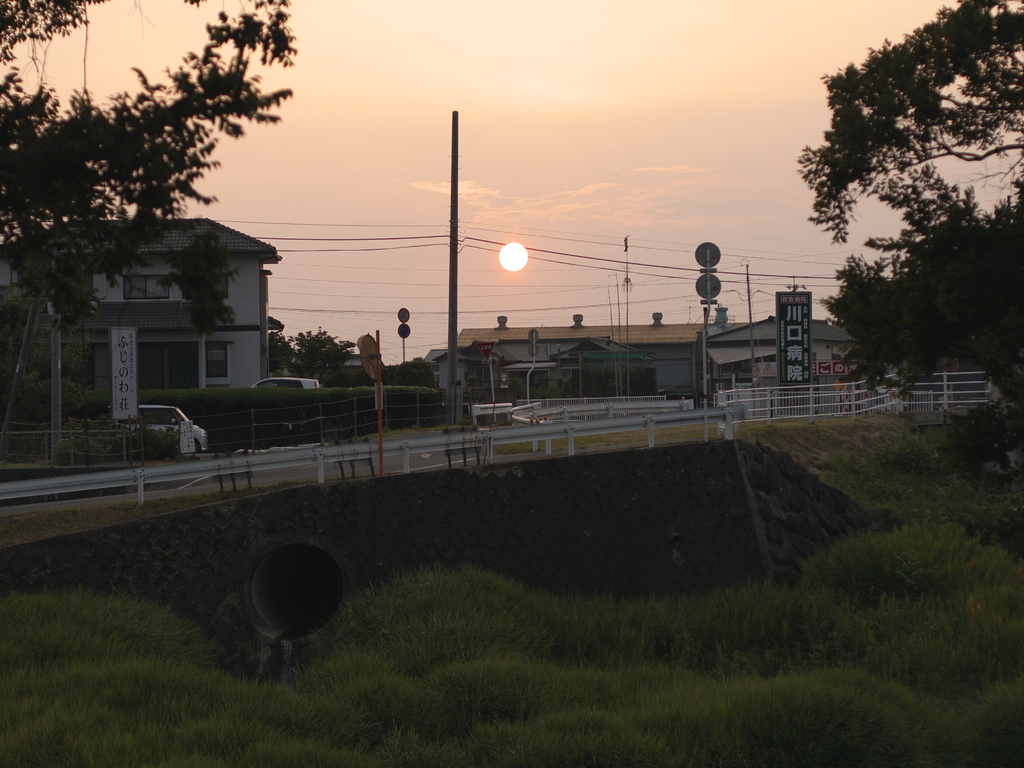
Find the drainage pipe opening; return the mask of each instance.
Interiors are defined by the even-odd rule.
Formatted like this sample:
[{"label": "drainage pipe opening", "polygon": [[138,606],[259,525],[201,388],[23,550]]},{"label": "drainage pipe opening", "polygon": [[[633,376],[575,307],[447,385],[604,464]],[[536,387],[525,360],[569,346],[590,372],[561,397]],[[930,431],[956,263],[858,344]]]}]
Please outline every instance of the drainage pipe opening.
[{"label": "drainage pipe opening", "polygon": [[252,568],[248,581],[247,597],[254,626],[265,635],[278,640],[291,640],[307,636],[322,628],[334,615],[343,596],[345,584],[341,566],[326,549],[307,543],[291,543],[277,546],[261,556]]}]

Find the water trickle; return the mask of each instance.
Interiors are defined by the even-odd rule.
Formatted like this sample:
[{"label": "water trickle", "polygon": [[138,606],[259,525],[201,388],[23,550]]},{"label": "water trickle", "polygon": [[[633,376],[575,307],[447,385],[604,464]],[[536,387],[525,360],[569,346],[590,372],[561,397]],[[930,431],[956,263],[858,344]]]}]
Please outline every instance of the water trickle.
[{"label": "water trickle", "polygon": [[281,640],[279,645],[280,661],[281,665],[280,668],[279,679],[280,683],[286,686],[291,687],[294,681],[296,671],[294,642],[291,640]]}]

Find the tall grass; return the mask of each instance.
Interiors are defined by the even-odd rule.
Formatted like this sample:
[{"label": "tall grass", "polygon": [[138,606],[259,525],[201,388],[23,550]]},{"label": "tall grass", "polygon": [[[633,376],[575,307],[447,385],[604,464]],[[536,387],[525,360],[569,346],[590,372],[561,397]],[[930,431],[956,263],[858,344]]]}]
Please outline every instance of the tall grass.
[{"label": "tall grass", "polygon": [[[78,592],[0,598],[0,766],[148,766],[170,768],[257,766],[330,766],[422,768],[612,766],[691,768],[770,766],[1016,766],[1024,745],[1024,573],[1019,558],[992,542],[1001,538],[976,512],[959,526],[935,494],[929,500],[891,501],[890,515],[904,524],[892,532],[850,538],[806,562],[800,582],[789,588],[758,584],[696,596],[635,600],[544,594],[475,568],[417,570],[347,600],[324,632],[319,657],[306,659],[291,687],[243,682],[216,670],[210,645],[197,630],[157,605]],[[898,481],[947,483],[940,453],[899,435],[881,449],[885,467],[857,457],[836,469],[880,492]],[[1008,509],[1012,495],[991,493]],[[966,492],[949,503],[970,504]]]},{"label": "tall grass", "polygon": [[897,524],[916,522],[951,523],[962,527],[989,543],[1000,543],[1016,556],[1024,556],[1024,493],[1013,490],[993,477],[975,477],[962,472],[948,445],[948,438],[940,431],[927,432],[901,432],[881,439],[871,451],[847,450],[831,454],[824,464],[821,479],[843,491],[868,510]]},{"label": "tall grass", "polygon": [[[0,599],[0,617],[25,616],[23,640],[10,631],[3,655],[4,695],[0,697],[0,750],[4,765],[302,766],[742,766],[995,765],[1024,738],[1024,726],[1001,710],[1024,707],[1018,595],[1000,579],[1017,574],[1012,559],[952,528],[921,526],[908,531],[849,540],[810,564],[804,581],[792,590],[760,585],[698,597],[637,601],[550,595],[526,590],[509,580],[475,569],[418,571],[350,600],[329,628],[323,656],[304,665],[292,689],[235,680],[211,667],[209,649],[193,630],[160,608],[122,599],[68,593],[65,625],[54,619],[59,595]],[[852,560],[911,561],[914,551],[921,566],[942,572],[933,589],[858,589],[838,576]],[[992,762],[971,763],[983,737]]]}]

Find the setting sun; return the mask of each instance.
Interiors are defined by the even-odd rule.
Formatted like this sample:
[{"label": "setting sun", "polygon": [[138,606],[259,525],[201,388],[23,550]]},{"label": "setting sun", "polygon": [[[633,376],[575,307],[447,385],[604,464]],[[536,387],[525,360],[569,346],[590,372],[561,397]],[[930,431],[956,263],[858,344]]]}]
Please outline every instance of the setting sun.
[{"label": "setting sun", "polygon": [[499,256],[499,261],[502,267],[508,271],[513,272],[519,271],[525,267],[528,261],[528,253],[525,247],[518,243],[513,242],[505,245],[500,249]]}]

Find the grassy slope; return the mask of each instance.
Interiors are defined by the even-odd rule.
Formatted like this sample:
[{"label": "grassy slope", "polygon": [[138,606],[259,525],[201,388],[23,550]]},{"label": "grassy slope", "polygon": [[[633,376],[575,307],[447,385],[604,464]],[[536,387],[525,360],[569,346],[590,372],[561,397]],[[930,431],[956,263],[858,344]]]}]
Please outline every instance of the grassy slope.
[{"label": "grassy slope", "polygon": [[938,491],[927,502],[896,498],[890,513],[914,521],[892,533],[851,538],[808,562],[802,579],[793,589],[759,585],[706,595],[642,601],[560,597],[534,592],[476,569],[419,571],[347,601],[294,677],[294,686],[257,685],[230,678],[212,667],[210,649],[196,632],[160,607],[79,593],[0,599],[0,752],[5,766],[396,766],[495,767],[598,766],[700,767],[723,766],[1007,766],[1019,764],[1024,736],[1024,570],[1019,559],[941,520],[943,500],[961,480],[948,477],[932,444],[909,433],[902,422],[883,419],[744,429],[743,438],[788,447],[808,466],[843,478],[857,494],[889,496],[923,478]]}]

